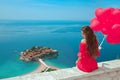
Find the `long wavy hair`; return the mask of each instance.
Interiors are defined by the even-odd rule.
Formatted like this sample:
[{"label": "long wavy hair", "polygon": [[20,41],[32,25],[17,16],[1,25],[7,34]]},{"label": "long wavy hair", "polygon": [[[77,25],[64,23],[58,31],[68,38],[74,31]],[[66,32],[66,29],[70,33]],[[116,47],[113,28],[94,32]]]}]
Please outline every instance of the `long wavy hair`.
[{"label": "long wavy hair", "polygon": [[88,26],[84,26],[83,28],[82,26],[82,32],[87,44],[87,48],[89,52],[91,57],[94,58],[96,55],[97,57],[98,50],[98,46],[96,37],[92,29]]}]

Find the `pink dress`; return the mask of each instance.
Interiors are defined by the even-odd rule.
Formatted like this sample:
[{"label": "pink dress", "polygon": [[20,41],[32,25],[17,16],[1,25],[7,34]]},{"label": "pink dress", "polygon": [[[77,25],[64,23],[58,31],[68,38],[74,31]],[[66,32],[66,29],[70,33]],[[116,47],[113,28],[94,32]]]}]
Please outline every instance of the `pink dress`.
[{"label": "pink dress", "polygon": [[[87,49],[87,44],[85,43],[80,43],[80,50],[78,54],[78,57],[82,57],[81,58],[76,65],[77,65],[77,67],[81,70],[85,72],[92,72],[94,70],[98,69],[98,67],[96,59],[91,58],[89,53]],[[98,55],[99,57],[100,53],[98,50]]]}]

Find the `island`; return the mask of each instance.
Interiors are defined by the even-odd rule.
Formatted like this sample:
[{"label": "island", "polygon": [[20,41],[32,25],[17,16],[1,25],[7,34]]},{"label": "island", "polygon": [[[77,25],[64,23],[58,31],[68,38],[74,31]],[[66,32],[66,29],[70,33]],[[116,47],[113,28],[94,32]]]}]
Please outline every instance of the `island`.
[{"label": "island", "polygon": [[37,46],[32,47],[31,49],[27,49],[20,53],[20,60],[28,62],[29,61],[38,61],[40,59],[51,58],[59,56],[58,55],[58,51],[56,50],[51,49],[53,48],[48,48],[44,46],[39,46],[41,47]]}]

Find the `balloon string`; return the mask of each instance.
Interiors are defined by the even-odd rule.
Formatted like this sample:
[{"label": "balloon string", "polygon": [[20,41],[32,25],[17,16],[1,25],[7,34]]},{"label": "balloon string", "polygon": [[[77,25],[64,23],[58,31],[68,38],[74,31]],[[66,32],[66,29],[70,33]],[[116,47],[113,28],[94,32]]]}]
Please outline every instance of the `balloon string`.
[{"label": "balloon string", "polygon": [[106,37],[106,35],[104,35],[103,39],[99,46],[100,47],[101,47]]}]

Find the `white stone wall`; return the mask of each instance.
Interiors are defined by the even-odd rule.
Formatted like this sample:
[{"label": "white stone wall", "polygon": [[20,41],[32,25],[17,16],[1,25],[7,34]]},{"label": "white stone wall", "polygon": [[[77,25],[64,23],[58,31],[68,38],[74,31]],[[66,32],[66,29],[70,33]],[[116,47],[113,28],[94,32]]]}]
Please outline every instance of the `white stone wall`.
[{"label": "white stone wall", "polygon": [[[90,73],[83,72],[77,69],[76,67],[63,69],[55,71],[50,72],[40,73],[33,74],[22,76],[14,77],[6,79],[3,80],[120,80],[120,60],[110,60],[112,61],[100,62],[99,65],[99,69],[94,71]],[[104,67],[103,65],[104,63]]]}]

